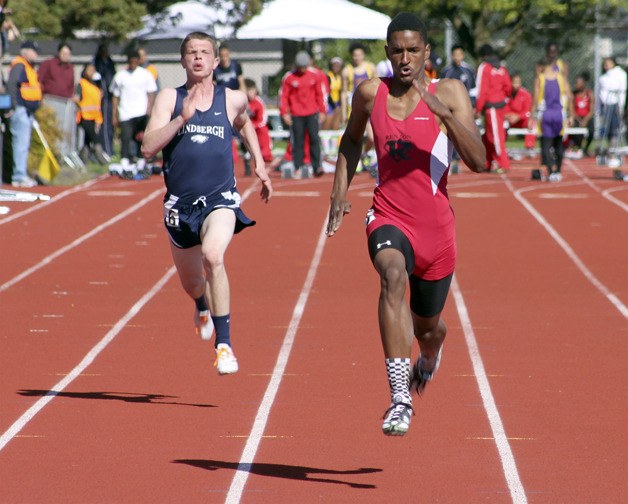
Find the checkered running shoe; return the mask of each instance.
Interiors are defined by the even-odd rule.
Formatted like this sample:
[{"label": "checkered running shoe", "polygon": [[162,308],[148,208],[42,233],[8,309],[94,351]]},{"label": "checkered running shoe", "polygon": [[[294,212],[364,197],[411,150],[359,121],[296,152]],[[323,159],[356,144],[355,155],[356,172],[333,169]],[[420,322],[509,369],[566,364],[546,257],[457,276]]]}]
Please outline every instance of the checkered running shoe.
[{"label": "checkered running shoe", "polygon": [[208,341],[211,340],[214,328],[213,322],[211,318],[209,310],[204,310],[200,312],[197,310],[195,310],[194,322],[196,327],[196,333],[200,336],[202,340]]},{"label": "checkered running shoe", "polygon": [[214,365],[217,369],[218,374],[222,375],[235,373],[239,370],[237,361],[230,346],[226,344],[222,343],[217,345],[216,352],[217,356]]},{"label": "checkered running shoe", "polygon": [[439,366],[442,354],[443,346],[442,344],[435,359],[428,360],[419,355],[419,357],[411,369],[410,374],[410,380],[409,387],[410,391],[415,390],[421,396],[428,382],[432,380],[435,373]]},{"label": "checkered running shoe", "polygon": [[382,426],[382,430],[385,435],[394,436],[403,436],[408,431],[413,411],[411,404],[405,403],[402,395],[398,394],[394,398],[392,403],[384,415],[384,420]]}]

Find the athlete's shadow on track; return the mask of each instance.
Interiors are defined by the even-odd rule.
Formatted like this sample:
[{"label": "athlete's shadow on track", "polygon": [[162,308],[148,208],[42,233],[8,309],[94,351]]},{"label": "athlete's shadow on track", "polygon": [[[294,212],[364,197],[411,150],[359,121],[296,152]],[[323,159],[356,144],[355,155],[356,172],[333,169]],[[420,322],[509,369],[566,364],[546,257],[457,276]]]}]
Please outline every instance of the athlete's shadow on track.
[{"label": "athlete's shadow on track", "polygon": [[[383,471],[378,468],[362,468],[351,470],[333,470],[301,466],[294,466],[281,464],[259,463],[255,463],[246,467],[240,468],[252,474],[264,476],[283,478],[304,481],[339,484],[347,485],[352,488],[369,489],[376,489],[376,485],[355,483],[322,477],[312,477],[311,474],[332,475],[344,475],[367,474]],[[239,462],[232,462],[209,460],[189,459],[173,460],[172,463],[184,464],[211,471],[222,469],[238,470],[239,466]]]},{"label": "athlete's shadow on track", "polygon": [[28,397],[42,397],[50,395],[76,399],[113,400],[134,403],[186,406],[204,408],[212,408],[217,406],[210,404],[196,404],[173,401],[167,399],[177,399],[177,396],[173,396],[158,394],[145,394],[118,392],[57,392],[50,390],[37,390],[28,389],[16,392],[20,395]]}]

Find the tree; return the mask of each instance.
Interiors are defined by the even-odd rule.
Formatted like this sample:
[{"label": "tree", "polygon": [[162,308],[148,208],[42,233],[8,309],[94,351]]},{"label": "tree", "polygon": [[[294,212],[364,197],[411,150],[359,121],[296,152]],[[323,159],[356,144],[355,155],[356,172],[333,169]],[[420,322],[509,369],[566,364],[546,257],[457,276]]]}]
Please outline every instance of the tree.
[{"label": "tree", "polygon": [[[119,40],[125,39],[129,33],[139,30],[142,26],[142,16],[149,14],[156,14],[175,2],[166,0],[24,0],[13,5],[15,22],[24,34],[34,34],[38,37],[64,40],[76,38],[76,33],[80,30],[88,30],[99,34],[104,38]],[[241,25],[262,9],[263,0],[204,0],[204,3],[228,10],[236,28]]]},{"label": "tree", "polygon": [[145,6],[133,0],[22,0],[18,6],[14,6],[14,15],[17,25],[23,33],[34,33],[39,37],[52,38],[62,40],[75,38],[77,30],[89,30],[98,33],[107,38],[119,40],[125,38],[127,33],[139,29],[141,25],[141,17],[147,13]]},{"label": "tree", "polygon": [[551,0],[426,0],[419,2],[412,0],[353,0],[354,2],[377,10],[392,16],[402,11],[415,12],[424,19],[437,21],[441,28],[443,20],[450,21],[460,43],[468,54],[476,56],[479,48],[486,43],[494,43],[498,33],[501,43],[497,48],[501,57],[507,57],[522,40],[533,41],[541,38],[545,41],[551,39],[568,42],[569,38],[587,26],[592,27],[595,20],[595,8],[599,6],[602,19],[611,19],[620,7],[625,4],[625,0],[575,0],[559,2]]}]

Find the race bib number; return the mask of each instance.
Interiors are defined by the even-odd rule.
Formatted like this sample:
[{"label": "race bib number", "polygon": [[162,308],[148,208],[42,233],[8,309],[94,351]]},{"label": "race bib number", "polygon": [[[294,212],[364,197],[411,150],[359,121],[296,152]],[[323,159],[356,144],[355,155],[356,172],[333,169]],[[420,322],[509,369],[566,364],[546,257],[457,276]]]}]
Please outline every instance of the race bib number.
[{"label": "race bib number", "polygon": [[164,208],[164,217],[166,226],[175,228],[179,228],[179,211],[176,209],[172,209]]}]

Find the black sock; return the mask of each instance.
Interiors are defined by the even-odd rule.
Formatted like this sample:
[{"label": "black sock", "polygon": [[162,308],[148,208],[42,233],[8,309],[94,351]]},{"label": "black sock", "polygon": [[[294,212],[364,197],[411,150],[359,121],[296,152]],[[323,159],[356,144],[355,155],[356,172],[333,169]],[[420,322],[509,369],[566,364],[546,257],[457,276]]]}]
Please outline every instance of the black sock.
[{"label": "black sock", "polygon": [[208,310],[208,307],[205,295],[202,295],[202,296],[196,299],[195,300],[196,307],[199,312],[206,311]]}]

